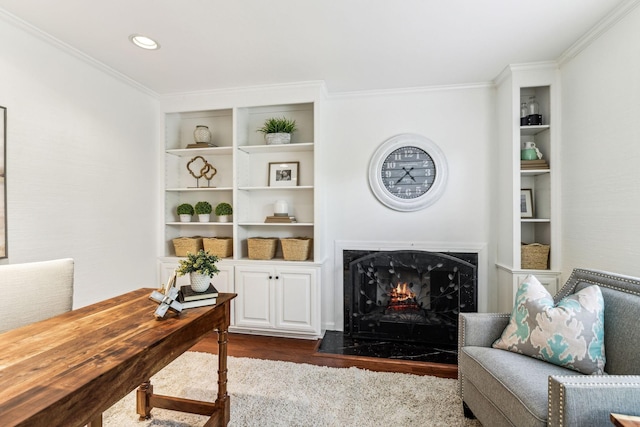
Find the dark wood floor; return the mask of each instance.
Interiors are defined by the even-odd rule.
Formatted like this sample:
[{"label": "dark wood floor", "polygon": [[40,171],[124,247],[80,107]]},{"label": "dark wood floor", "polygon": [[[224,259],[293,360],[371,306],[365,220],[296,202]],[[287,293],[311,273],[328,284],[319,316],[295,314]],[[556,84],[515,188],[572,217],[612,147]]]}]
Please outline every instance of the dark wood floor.
[{"label": "dark wood floor", "polygon": [[[243,357],[304,363],[333,367],[357,367],[374,371],[407,373],[419,375],[431,375],[446,378],[457,378],[457,366],[437,364],[425,362],[405,361],[371,357],[332,355],[316,352],[320,340],[307,340],[240,334],[229,334],[228,347],[228,356]],[[217,354],[217,334],[211,333],[190,350]]]}]

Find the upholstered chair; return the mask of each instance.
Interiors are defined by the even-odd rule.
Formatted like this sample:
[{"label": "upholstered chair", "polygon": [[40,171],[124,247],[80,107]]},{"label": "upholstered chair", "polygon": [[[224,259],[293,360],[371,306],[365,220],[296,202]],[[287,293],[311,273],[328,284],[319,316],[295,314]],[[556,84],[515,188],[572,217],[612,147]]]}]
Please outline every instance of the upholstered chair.
[{"label": "upholstered chair", "polygon": [[0,333],[22,326],[52,317],[72,309],[74,269],[74,259],[57,259],[59,260],[44,261],[0,266],[0,293],[3,304],[0,310]]}]

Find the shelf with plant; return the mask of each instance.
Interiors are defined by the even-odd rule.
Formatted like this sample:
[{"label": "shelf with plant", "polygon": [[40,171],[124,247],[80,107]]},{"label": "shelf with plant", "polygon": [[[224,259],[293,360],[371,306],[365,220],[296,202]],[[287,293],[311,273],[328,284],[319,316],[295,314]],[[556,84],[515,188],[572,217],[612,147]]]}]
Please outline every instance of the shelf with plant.
[{"label": "shelf with plant", "polygon": [[232,147],[214,147],[202,148],[166,149],[165,153],[180,157],[198,156],[199,155],[203,156],[226,155],[231,155],[233,151]]}]

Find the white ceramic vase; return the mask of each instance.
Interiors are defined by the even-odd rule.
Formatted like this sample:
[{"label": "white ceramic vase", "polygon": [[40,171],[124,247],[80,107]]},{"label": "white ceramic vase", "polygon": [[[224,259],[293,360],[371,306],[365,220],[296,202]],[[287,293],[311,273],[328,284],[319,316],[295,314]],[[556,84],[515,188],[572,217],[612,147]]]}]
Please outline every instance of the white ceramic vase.
[{"label": "white ceramic vase", "polygon": [[230,215],[219,215],[218,217],[218,221],[222,223],[226,223],[230,221]]},{"label": "white ceramic vase", "polygon": [[207,290],[209,286],[211,279],[208,275],[192,272],[190,274],[191,289],[196,292],[203,292]]},{"label": "white ceramic vase", "polygon": [[180,222],[191,222],[191,220],[192,216],[188,214],[180,214],[179,216]]},{"label": "white ceramic vase", "polygon": [[198,216],[199,222],[210,222],[210,214],[199,214]]}]

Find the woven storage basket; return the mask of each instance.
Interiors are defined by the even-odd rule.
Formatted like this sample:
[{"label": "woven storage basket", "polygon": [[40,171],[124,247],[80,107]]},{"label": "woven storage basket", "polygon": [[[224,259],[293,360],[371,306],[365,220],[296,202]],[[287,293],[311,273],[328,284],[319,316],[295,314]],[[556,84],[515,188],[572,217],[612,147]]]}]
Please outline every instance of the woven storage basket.
[{"label": "woven storage basket", "polygon": [[305,237],[296,237],[294,238],[281,238],[280,240],[282,247],[283,256],[285,260],[292,261],[303,261],[309,258],[312,239]]},{"label": "woven storage basket", "polygon": [[249,259],[260,260],[267,260],[272,259],[275,255],[277,243],[278,238],[268,238],[256,237],[254,238],[248,238],[248,253]]},{"label": "woven storage basket", "polygon": [[522,244],[521,249],[521,265],[523,269],[532,269],[543,270],[548,269],[548,262],[550,246],[537,243],[533,243],[531,244]]},{"label": "woven storage basket", "polygon": [[213,237],[211,238],[203,238],[203,245],[205,251],[220,258],[230,257],[233,253],[233,238],[229,237]]},{"label": "woven storage basket", "polygon": [[173,239],[173,243],[176,255],[176,256],[183,257],[190,253],[194,254],[203,248],[203,242],[201,237],[196,236],[194,237],[181,237]]}]

